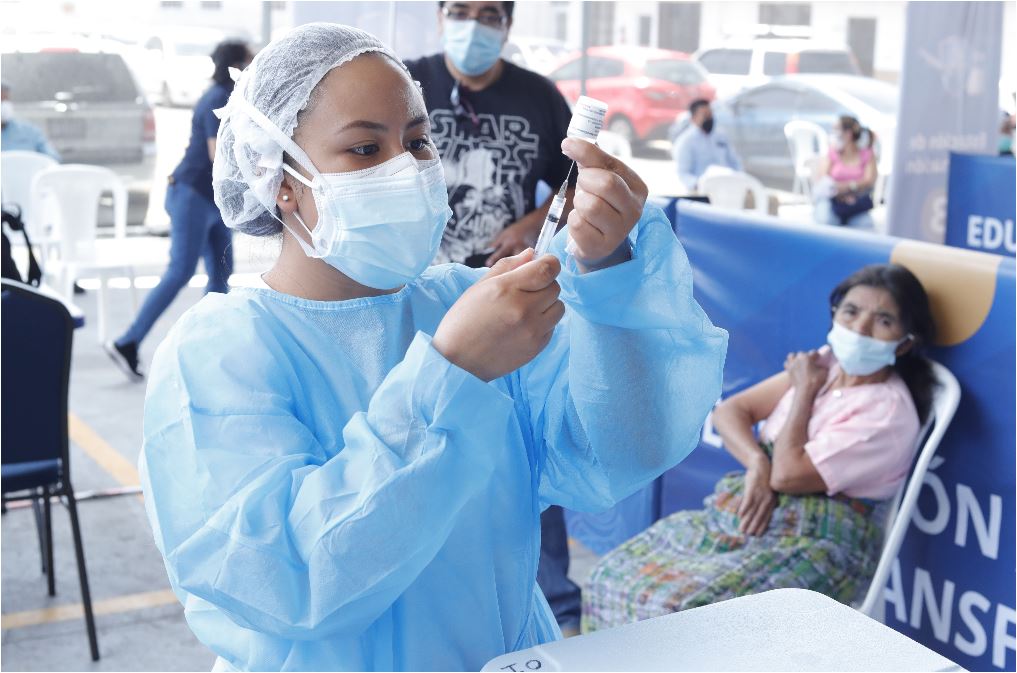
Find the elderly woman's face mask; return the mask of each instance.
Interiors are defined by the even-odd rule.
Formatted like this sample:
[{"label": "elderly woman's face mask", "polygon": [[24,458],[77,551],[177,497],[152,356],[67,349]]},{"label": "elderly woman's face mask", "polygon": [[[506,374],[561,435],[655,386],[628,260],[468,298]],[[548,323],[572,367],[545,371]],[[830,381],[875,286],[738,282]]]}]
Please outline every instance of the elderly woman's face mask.
[{"label": "elderly woman's face mask", "polygon": [[849,375],[865,376],[875,373],[884,367],[895,365],[897,355],[902,353],[901,346],[914,338],[906,333],[900,317],[900,311],[892,297],[886,290],[859,285],[851,289],[834,309],[834,323],[828,335],[828,341],[842,369]]}]

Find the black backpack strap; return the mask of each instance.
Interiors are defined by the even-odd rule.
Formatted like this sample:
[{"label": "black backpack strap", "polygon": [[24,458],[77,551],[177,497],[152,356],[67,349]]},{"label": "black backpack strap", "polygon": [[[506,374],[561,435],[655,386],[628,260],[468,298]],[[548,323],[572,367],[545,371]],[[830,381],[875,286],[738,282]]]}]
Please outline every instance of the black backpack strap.
[{"label": "black backpack strap", "polygon": [[[8,204],[4,207],[2,220],[14,231],[21,231],[24,239],[28,255],[29,266],[27,279],[27,283],[33,286],[38,286],[41,281],[43,272],[36,258],[26,229],[22,220],[20,207]],[[10,255],[9,241],[4,234],[4,268],[5,277],[11,270],[7,268],[7,259]],[[9,264],[16,270],[12,258]],[[20,281],[21,277],[19,272],[15,278]]]},{"label": "black backpack strap", "polygon": [[22,234],[23,234],[28,254],[28,284],[39,287],[43,274],[42,270],[34,254],[33,249],[26,230],[22,226]]},{"label": "black backpack strap", "polygon": [[0,277],[23,282],[20,271],[14,261],[11,252],[11,244],[5,232],[0,232],[0,237],[2,237],[2,252],[0,252]]}]

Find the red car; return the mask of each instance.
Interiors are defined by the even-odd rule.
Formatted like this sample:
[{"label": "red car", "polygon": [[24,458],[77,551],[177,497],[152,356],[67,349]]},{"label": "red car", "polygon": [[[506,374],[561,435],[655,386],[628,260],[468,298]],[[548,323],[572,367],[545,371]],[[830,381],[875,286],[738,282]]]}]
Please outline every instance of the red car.
[{"label": "red car", "polygon": [[[633,142],[665,138],[668,129],[679,113],[687,109],[691,102],[699,98],[714,100],[715,88],[707,82],[708,73],[685,53],[654,48],[625,46],[606,46],[588,48],[586,94],[609,104],[605,127]],[[568,57],[548,75],[571,104],[580,96],[580,53],[576,52]]]}]

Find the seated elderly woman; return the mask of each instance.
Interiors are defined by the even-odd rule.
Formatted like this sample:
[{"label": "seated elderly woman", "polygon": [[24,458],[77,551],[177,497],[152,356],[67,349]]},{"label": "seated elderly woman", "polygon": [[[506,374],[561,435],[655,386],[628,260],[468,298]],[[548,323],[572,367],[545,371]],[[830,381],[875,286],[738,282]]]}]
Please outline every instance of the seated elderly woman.
[{"label": "seated elderly woman", "polygon": [[[787,355],[783,371],[725,400],[714,411],[713,422],[727,449],[746,469],[723,476],[700,510],[675,512],[600,559],[583,592],[583,630],[588,632],[776,588],[808,588],[849,604],[862,596],[879,560],[885,514],[881,503],[893,497],[910,470],[921,422],[929,414],[935,378],[920,350],[935,334],[926,291],[906,268],[894,264],[867,266],[841,282],[830,295],[833,325],[823,349]],[[752,428],[765,420],[757,440]]]}]

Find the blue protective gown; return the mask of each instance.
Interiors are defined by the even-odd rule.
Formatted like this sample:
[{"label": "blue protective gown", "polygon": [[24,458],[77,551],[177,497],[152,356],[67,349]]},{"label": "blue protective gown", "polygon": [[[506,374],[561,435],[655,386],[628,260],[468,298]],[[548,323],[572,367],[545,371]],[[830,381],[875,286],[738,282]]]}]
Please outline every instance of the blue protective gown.
[{"label": "blue protective gown", "polygon": [[[686,257],[660,210],[649,206],[631,236],[633,260],[581,276],[569,257],[559,280],[569,311],[543,353],[518,371],[487,384],[446,361],[430,344],[430,336],[454,301],[483,274],[454,264],[434,267],[393,295],[334,302],[310,301],[261,288],[208,295],[179,320],[154,357],[146,404],[141,472],[148,514],[172,584],[194,633],[232,667],[255,670],[477,670],[494,656],[561,637],[535,579],[539,550],[539,513],[551,503],[579,510],[602,510],[631,494],[687,455],[697,443],[703,420],[719,396],[728,335],[712,325],[692,296],[692,276]],[[554,245],[562,259],[564,233]]]}]

